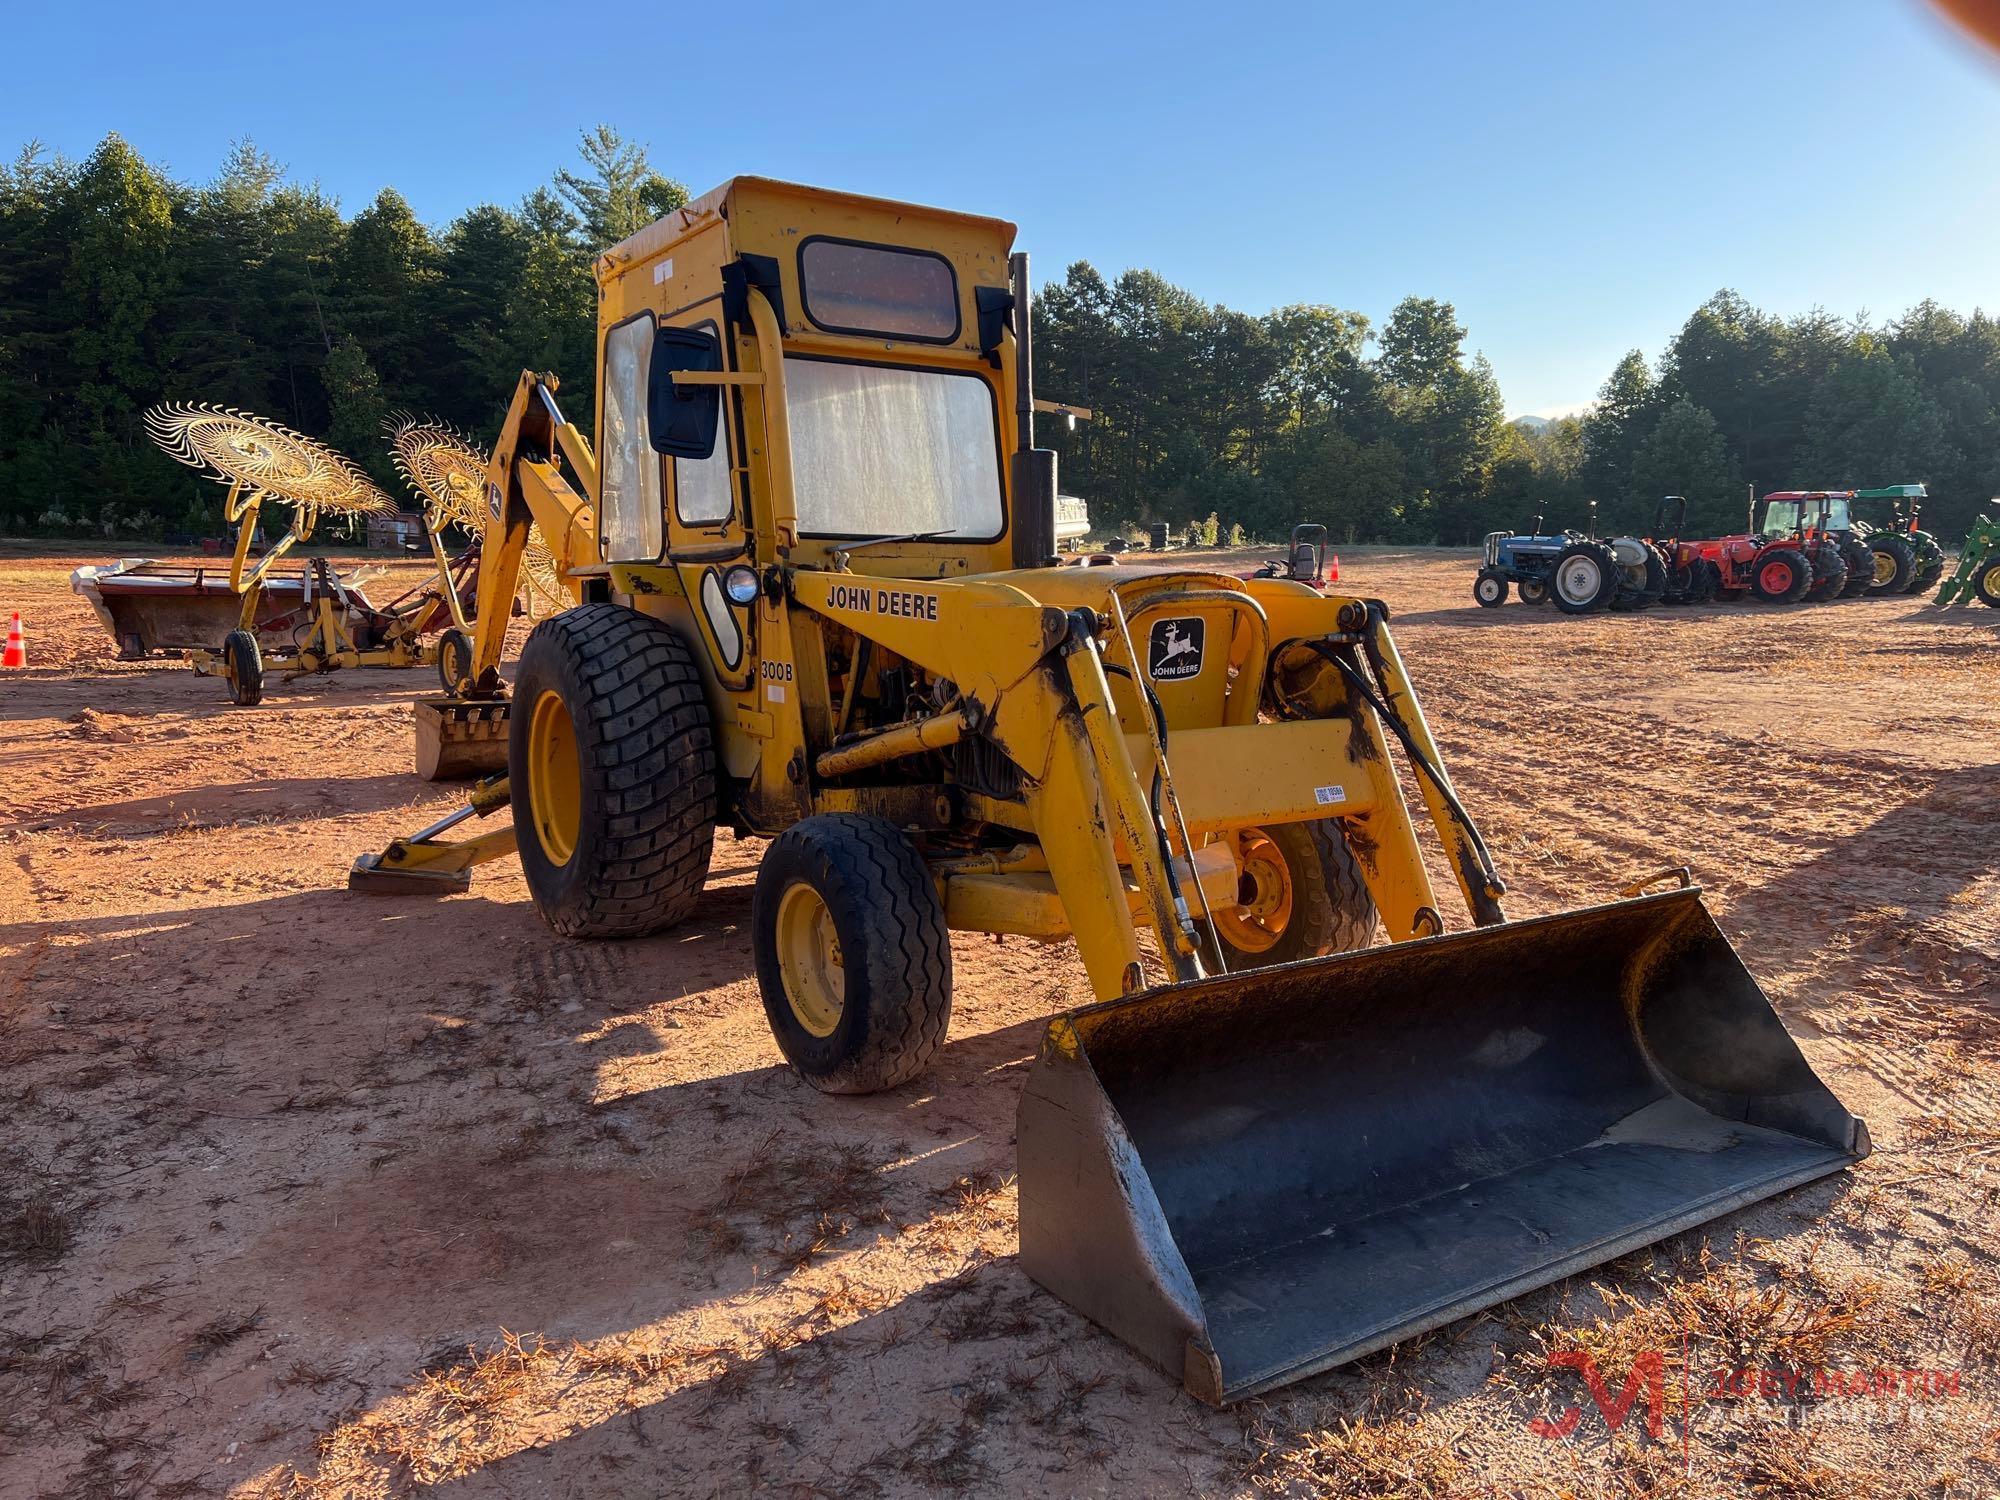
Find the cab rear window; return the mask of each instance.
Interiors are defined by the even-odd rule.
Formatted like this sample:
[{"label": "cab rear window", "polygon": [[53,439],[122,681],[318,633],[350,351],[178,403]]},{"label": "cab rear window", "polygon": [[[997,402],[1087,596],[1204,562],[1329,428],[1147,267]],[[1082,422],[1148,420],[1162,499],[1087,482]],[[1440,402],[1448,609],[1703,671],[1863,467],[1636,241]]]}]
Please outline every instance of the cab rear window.
[{"label": "cab rear window", "polygon": [[814,325],[831,332],[854,333],[941,343],[957,338],[960,322],[955,276],[950,261],[934,253],[820,237],[808,239],[800,249],[800,274],[805,312]]}]

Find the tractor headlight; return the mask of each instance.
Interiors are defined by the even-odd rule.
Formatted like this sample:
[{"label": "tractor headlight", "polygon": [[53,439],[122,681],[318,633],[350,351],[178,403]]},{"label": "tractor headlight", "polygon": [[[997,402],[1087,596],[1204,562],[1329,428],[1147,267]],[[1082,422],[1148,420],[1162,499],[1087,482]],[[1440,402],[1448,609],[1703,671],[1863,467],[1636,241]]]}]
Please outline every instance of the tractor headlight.
[{"label": "tractor headlight", "polygon": [[740,606],[749,606],[755,602],[761,590],[760,580],[755,570],[749,566],[739,564],[728,569],[723,575],[722,585],[725,596],[731,603]]}]

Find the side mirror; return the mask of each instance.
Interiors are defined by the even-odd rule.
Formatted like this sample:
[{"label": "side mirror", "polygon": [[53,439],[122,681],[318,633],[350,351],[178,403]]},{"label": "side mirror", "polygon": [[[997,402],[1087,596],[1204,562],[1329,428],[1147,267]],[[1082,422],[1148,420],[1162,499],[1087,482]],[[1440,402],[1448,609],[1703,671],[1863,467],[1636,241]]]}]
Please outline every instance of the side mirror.
[{"label": "side mirror", "polygon": [[721,387],[712,385],[678,384],[673,377],[684,371],[718,372],[722,366],[720,342],[713,331],[662,326],[656,330],[650,367],[647,406],[650,446],[663,455],[700,461],[711,456],[715,447],[720,410]]}]

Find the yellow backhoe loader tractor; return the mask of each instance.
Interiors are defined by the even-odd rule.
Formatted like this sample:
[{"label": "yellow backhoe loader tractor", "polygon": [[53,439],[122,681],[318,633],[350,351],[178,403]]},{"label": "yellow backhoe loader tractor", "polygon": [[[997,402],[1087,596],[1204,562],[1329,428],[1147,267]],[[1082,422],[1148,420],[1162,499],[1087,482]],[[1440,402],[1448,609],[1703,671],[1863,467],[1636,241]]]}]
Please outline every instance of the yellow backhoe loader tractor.
[{"label": "yellow backhoe loader tractor", "polygon": [[[1027,267],[1007,222],[740,178],[617,245],[599,260],[599,435],[594,445],[561,417],[553,379],[524,373],[488,469],[481,593],[460,710],[508,733],[507,770],[451,819],[357,862],[353,884],[380,889],[456,888],[474,864],[516,847],[543,920],[574,937],[630,937],[668,928],[700,907],[715,823],[768,837],[751,909],[756,972],[777,1045],[807,1082],[834,1093],[884,1089],[918,1076],[944,1043],[952,1002],[951,930],[1073,940],[1099,1004],[1052,1020],[1020,1103],[1020,1237],[1028,1273],[1216,1402],[1338,1363],[1855,1161],[1866,1131],[1820,1083],[1688,883],[1567,915],[1505,923],[1502,882],[1446,771],[1378,602],[1194,566],[1061,566],[1054,556],[1054,455],[1034,447]],[[509,693],[498,672],[506,599],[531,523],[548,539],[581,603],[535,627]],[[1400,777],[1411,777],[1472,926],[1449,934]],[[511,803],[513,826],[452,843],[447,828]]]}]

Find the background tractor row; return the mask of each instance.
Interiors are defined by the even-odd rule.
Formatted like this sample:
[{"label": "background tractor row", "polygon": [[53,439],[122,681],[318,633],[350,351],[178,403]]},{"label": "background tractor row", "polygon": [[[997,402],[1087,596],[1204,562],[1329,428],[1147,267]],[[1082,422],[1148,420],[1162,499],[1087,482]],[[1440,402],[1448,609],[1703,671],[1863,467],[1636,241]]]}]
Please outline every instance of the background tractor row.
[{"label": "background tractor row", "polygon": [[[1594,502],[1586,530],[1542,533],[1540,516],[1526,534],[1490,533],[1474,588],[1475,600],[1487,608],[1503,604],[1511,584],[1525,604],[1553,602],[1566,613],[1736,600],[1753,595],[1764,602],[1827,602],[1835,599],[1920,592],[1938,580],[1944,565],[1943,548],[1917,524],[1924,486],[1903,485],[1874,490],[1774,492],[1766,497],[1746,532],[1715,538],[1686,538],[1687,500],[1669,495],[1659,503],[1647,537],[1596,537]],[[1888,502],[1887,523],[1868,523],[1854,514],[1859,503]]]},{"label": "background tractor row", "polygon": [[1580,615],[1603,609],[1639,609],[1661,601],[1668,589],[1667,567],[1656,549],[1642,539],[1632,537],[1602,538],[1595,535],[1596,503],[1592,501],[1584,531],[1543,532],[1543,517],[1538,515],[1525,533],[1492,532],[1484,539],[1485,557],[1474,584],[1474,598],[1482,607],[1496,608],[1505,602],[1511,584],[1524,604],[1540,605],[1553,601],[1559,611]]},{"label": "background tractor row", "polygon": [[[1921,483],[1860,490],[1774,492],[1764,498],[1763,534],[1808,535],[1835,543],[1847,570],[1847,581],[1837,593],[1842,597],[1919,594],[1936,584],[1944,569],[1945,551],[1934,536],[1920,528],[1921,503],[1927,492]],[[1858,512],[1872,509],[1878,518],[1870,522]]]}]

